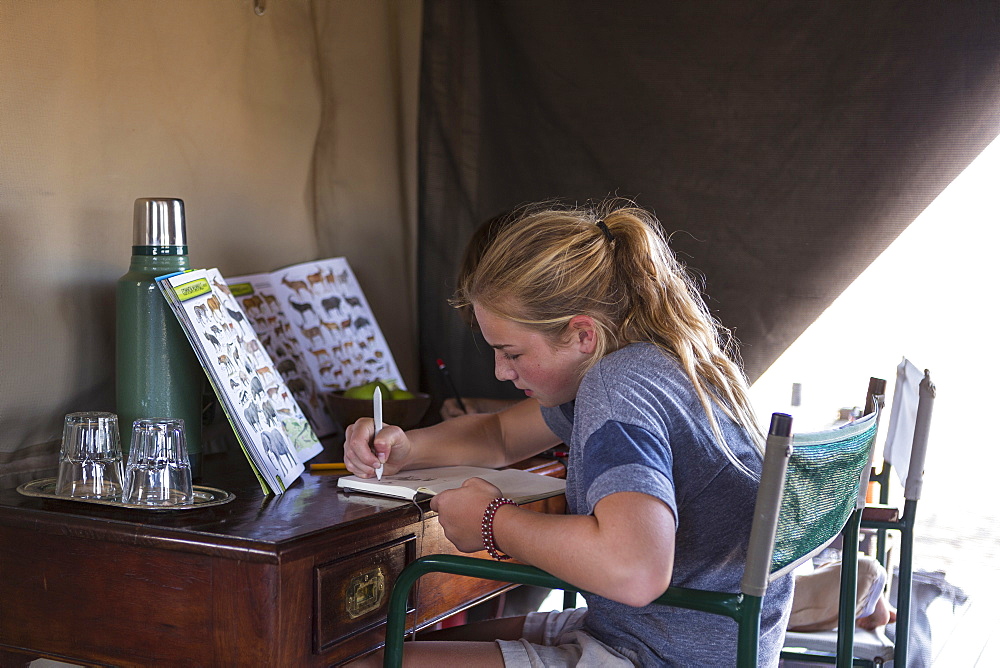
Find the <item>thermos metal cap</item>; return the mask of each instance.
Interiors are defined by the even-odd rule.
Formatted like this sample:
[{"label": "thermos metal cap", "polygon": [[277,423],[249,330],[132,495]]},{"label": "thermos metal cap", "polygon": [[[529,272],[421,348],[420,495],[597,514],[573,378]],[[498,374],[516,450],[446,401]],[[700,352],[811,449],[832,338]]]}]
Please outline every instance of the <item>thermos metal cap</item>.
[{"label": "thermos metal cap", "polygon": [[183,200],[175,198],[137,198],[134,204],[134,217],[133,246],[187,246]]}]

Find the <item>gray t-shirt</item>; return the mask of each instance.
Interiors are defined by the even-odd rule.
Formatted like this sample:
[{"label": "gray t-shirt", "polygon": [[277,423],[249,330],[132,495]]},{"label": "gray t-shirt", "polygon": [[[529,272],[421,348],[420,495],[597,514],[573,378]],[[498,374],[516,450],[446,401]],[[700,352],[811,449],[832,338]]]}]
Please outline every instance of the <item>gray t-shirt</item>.
[{"label": "gray t-shirt", "polygon": [[[591,514],[598,501],[616,492],[640,492],[659,498],[670,507],[677,521],[672,586],[732,592],[739,592],[763,457],[748,433],[718,410],[714,411],[729,450],[717,442],[691,382],[675,358],[650,343],[633,344],[604,357],[584,377],[575,401],[541,411],[548,425],[570,448],[566,496],[571,514]],[[724,617],[664,606],[633,607],[598,596],[588,596],[586,630],[608,645],[639,657],[642,666],[735,666],[736,623]],[[776,666],[791,602],[792,579],[784,576],[770,585],[763,604],[759,666]]]}]

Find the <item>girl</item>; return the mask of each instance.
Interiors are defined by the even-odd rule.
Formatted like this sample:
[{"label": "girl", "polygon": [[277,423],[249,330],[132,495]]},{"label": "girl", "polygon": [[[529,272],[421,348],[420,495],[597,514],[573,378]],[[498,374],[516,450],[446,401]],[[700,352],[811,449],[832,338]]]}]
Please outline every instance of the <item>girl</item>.
[{"label": "girl", "polygon": [[[344,462],[358,476],[371,477],[379,464],[387,475],[405,469],[464,464],[502,468],[562,442],[568,445],[567,515],[544,515],[502,501],[496,488],[478,478],[431,501],[448,538],[463,552],[484,550],[483,525],[492,530],[491,554],[534,565],[590,592],[586,608],[498,620],[456,635],[464,640],[407,643],[407,665],[544,666],[658,666],[733,665],[736,627],[731,620],[698,612],[648,605],[670,585],[738,592],[763,459],[742,372],[726,351],[723,334],[666,242],[654,217],[639,207],[610,205],[598,212],[542,206],[526,210],[493,241],[474,270],[461,283],[452,305],[471,308],[484,337],[495,351],[495,375],[523,390],[528,399],[498,414],[468,415],[407,433],[389,425],[375,435],[370,418],[348,427]],[[768,588],[762,622],[761,665],[776,665],[791,597],[791,579],[785,578]]]}]

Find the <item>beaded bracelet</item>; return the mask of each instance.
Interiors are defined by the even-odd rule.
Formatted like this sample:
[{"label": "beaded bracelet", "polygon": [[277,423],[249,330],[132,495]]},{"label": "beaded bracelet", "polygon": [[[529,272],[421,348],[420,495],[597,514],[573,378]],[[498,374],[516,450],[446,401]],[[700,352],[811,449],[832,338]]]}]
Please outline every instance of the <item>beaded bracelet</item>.
[{"label": "beaded bracelet", "polygon": [[482,535],[485,548],[492,558],[500,561],[510,559],[511,557],[499,551],[496,546],[494,537],[493,526],[495,514],[500,507],[504,505],[517,505],[514,501],[508,498],[498,497],[493,500],[486,509],[484,515],[482,523]]}]

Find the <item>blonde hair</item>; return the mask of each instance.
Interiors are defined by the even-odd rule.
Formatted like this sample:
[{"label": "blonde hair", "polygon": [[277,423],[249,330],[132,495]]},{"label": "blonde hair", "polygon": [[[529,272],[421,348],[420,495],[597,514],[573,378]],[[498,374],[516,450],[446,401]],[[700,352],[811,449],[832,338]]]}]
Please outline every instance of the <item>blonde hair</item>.
[{"label": "blonde hair", "polygon": [[503,318],[525,325],[558,342],[564,335],[568,323],[574,315],[588,314],[598,326],[597,348],[587,368],[606,355],[634,342],[651,342],[673,355],[691,380],[718,441],[726,444],[712,410],[712,403],[747,430],[759,446],[762,440],[749,402],[746,379],[740,367],[731,334],[712,317],[690,275],[672,252],[654,215],[631,203],[615,200],[590,209],[562,208],[546,203],[527,208],[518,219],[505,227],[493,240],[474,269],[465,274],[451,303],[458,308],[466,308],[473,302]]},{"label": "blonde hair", "polygon": [[[503,230],[517,219],[521,209],[520,207],[491,218],[477,228],[467,243],[459,268],[456,285],[461,286],[466,279],[475,271],[483,255],[496,238]],[[456,306],[460,315],[466,323],[472,326],[476,325],[470,303],[462,306]]]}]

